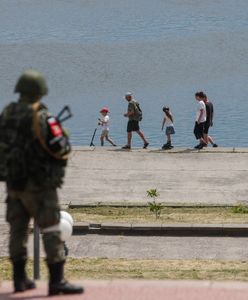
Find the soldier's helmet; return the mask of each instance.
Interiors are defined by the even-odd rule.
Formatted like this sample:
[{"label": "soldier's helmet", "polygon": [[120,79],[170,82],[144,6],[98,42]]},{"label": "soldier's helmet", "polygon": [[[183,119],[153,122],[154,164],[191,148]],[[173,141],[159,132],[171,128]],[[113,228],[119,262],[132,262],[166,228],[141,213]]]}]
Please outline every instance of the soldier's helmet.
[{"label": "soldier's helmet", "polygon": [[48,93],[48,89],[46,81],[44,76],[39,72],[35,70],[26,70],[20,77],[17,82],[14,91],[15,93],[19,93],[24,95],[33,96],[43,96],[47,94]]}]

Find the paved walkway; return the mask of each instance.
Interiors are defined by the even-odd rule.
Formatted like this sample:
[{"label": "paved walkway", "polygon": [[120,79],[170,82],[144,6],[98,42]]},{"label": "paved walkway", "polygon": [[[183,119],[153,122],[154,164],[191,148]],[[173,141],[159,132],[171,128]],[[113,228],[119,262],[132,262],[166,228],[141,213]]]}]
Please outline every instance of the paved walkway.
[{"label": "paved walkway", "polygon": [[[248,260],[248,238],[218,237],[179,237],[151,236],[147,237],[143,236],[101,235],[93,235],[73,236],[66,242],[69,248],[69,256],[77,258],[97,258],[122,259],[200,259],[205,260],[209,259],[218,260]],[[33,256],[33,239],[30,235],[29,244],[29,255]],[[0,255],[7,256],[7,250],[3,248]],[[44,256],[43,247],[41,245],[41,256]]]},{"label": "paved walkway", "polygon": [[218,203],[231,204],[242,201],[248,201],[248,149],[238,149],[233,152],[233,149],[225,148],[218,148],[200,151],[196,151],[188,149],[176,149],[170,152],[162,151],[154,149],[125,151],[119,149],[107,148],[96,148],[94,151],[89,148],[78,148],[73,153],[70,162],[64,187],[61,193],[61,202],[75,204],[86,203],[109,202],[134,202],[147,203],[148,199],[146,195],[146,191],[155,187],[160,194],[159,200],[164,202],[181,203]]},{"label": "paved walkway", "polygon": [[[231,148],[210,148],[198,151],[190,149],[181,148],[165,151],[154,149],[143,150],[138,149],[129,151],[113,148],[75,147],[71,156],[63,189],[59,191],[61,203],[65,205],[70,204],[80,204],[104,202],[147,203],[146,191],[153,188],[157,189],[160,194],[159,201],[169,203],[175,203],[232,204],[248,200],[248,148],[235,149]],[[4,185],[0,182],[0,219],[3,215],[5,194]]]},{"label": "paved walkway", "polygon": [[[82,281],[85,288],[85,294],[72,296],[55,296],[50,299],[55,299],[90,300],[162,300],[166,299],[171,300],[247,300],[248,290],[248,284],[235,282],[218,283],[203,281],[149,281],[137,280],[121,281],[116,280],[112,281]],[[38,300],[48,299],[46,296],[47,290],[46,283],[42,282],[38,282],[38,289],[23,293],[11,294],[12,288],[10,282],[4,282],[0,287],[0,300],[21,299]]]}]

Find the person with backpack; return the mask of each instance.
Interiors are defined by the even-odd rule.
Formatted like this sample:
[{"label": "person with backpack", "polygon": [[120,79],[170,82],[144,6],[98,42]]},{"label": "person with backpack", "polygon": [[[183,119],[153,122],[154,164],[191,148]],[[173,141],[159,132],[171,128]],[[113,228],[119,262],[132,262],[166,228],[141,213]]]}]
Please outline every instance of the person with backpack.
[{"label": "person with backpack", "polygon": [[28,257],[27,244],[29,233],[29,223],[32,218],[41,230],[49,276],[48,295],[69,294],[81,294],[85,290],[80,286],[74,285],[64,280],[64,265],[66,261],[64,243],[61,233],[60,220],[60,210],[57,189],[62,186],[69,154],[71,150],[68,134],[62,127],[58,117],[52,116],[45,105],[41,102],[41,98],[49,92],[44,76],[36,70],[27,70],[19,77],[14,91],[20,95],[18,100],[10,103],[3,110],[0,116],[0,153],[1,157],[0,168],[0,180],[6,183],[7,196],[6,203],[7,208],[6,219],[10,226],[9,253],[13,271],[14,293],[36,288],[35,282],[27,277],[26,266]]},{"label": "person with backpack", "polygon": [[125,96],[124,98],[128,103],[128,108],[126,113],[124,113],[124,117],[128,117],[127,130],[127,144],[121,148],[124,149],[131,149],[132,133],[132,132],[136,132],[144,142],[143,149],[145,149],[148,147],[149,143],[145,137],[143,132],[140,130],[139,123],[142,119],[142,111],[140,107],[138,102],[134,99],[132,93],[128,92]]},{"label": "person with backpack", "polygon": [[162,123],[162,132],[164,128],[164,125],[166,125],[166,128],[165,133],[167,137],[167,143],[162,146],[163,151],[164,150],[168,150],[173,148],[172,144],[171,143],[171,135],[175,134],[175,132],[173,122],[174,120],[169,107],[163,107],[163,109],[162,109],[165,114]]}]

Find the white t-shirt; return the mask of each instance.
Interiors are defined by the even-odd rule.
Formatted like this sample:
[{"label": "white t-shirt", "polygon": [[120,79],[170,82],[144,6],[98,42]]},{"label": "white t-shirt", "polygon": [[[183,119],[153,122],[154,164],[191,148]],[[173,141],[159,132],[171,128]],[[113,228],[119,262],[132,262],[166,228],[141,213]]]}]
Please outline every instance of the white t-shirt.
[{"label": "white t-shirt", "polygon": [[[202,101],[198,101],[197,106],[196,120],[198,123],[198,121],[201,123],[206,121],[206,107],[204,101],[200,100]],[[199,121],[199,115],[200,117],[201,110],[203,110],[203,113],[200,119]]]},{"label": "white t-shirt", "polygon": [[171,120],[168,116],[165,116],[165,125],[166,127],[173,126],[173,122]]},{"label": "white t-shirt", "polygon": [[105,130],[109,130],[109,116],[107,115],[101,118],[102,124],[102,129]]}]

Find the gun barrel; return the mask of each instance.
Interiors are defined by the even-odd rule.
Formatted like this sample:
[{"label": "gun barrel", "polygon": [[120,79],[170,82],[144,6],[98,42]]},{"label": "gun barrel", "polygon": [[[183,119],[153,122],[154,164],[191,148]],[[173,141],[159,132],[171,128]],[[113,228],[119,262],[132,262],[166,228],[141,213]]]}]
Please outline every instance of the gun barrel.
[{"label": "gun barrel", "polygon": [[[58,119],[60,123],[61,123],[68,119],[72,117],[74,115],[71,112],[70,108],[67,104],[66,106],[64,106],[60,112],[58,114],[56,118]],[[62,118],[62,117],[66,112],[68,114]]]}]

